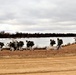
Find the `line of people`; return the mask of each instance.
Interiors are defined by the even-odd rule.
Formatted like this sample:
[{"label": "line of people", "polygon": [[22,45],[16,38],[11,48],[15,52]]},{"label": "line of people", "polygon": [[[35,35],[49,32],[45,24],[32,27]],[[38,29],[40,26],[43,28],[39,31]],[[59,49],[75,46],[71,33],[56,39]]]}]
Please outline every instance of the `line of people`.
[{"label": "line of people", "polygon": [[[22,41],[12,40],[12,42],[7,43],[7,45],[10,49],[11,51],[18,50],[22,50],[23,45],[24,47],[24,42]],[[35,42],[31,41],[26,40],[26,44],[27,48],[26,49],[32,50],[33,45],[34,47],[34,43]],[[0,49],[1,51],[4,45],[4,43],[0,42]]]},{"label": "line of people", "polygon": [[[8,43],[8,45],[11,51],[12,49],[12,51],[15,50],[22,50],[23,45],[24,47],[24,42],[22,41],[13,40],[12,42]],[[33,41],[30,41],[26,40],[26,46],[27,48],[25,49],[29,49],[32,50],[32,47],[35,45]],[[60,48],[63,43],[63,40],[58,38],[57,39],[57,50]],[[53,48],[54,44],[56,44],[55,40],[50,39],[50,44]],[[0,48],[1,50],[4,45],[4,43],[0,42]]]},{"label": "line of people", "polygon": [[[57,39],[57,50],[60,48],[63,43],[63,40],[58,38]],[[55,40],[50,39],[50,45],[53,47],[54,44],[56,44]]]}]

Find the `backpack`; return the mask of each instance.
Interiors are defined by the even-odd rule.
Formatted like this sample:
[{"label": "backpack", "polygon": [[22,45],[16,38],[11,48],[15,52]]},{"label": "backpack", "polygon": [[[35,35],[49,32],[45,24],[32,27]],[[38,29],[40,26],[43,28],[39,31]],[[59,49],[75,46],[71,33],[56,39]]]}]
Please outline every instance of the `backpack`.
[{"label": "backpack", "polygon": [[53,44],[56,44],[54,40],[52,40]]},{"label": "backpack", "polygon": [[63,44],[63,40],[61,38],[59,41],[60,44]]}]

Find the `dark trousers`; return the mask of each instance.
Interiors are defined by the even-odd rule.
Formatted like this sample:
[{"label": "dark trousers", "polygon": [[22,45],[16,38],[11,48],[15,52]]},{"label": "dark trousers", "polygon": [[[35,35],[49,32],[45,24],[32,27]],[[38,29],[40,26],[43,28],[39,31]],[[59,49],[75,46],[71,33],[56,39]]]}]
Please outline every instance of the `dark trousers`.
[{"label": "dark trousers", "polygon": [[61,45],[57,45],[57,50],[60,50],[58,49],[62,46]]}]

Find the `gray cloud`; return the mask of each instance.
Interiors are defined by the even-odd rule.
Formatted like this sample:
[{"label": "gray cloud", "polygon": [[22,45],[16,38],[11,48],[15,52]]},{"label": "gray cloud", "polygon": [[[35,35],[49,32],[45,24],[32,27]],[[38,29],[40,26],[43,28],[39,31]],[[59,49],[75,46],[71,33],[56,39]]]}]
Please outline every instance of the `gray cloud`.
[{"label": "gray cloud", "polygon": [[[23,31],[28,32],[76,32],[75,27],[76,29],[76,0],[71,0],[73,1],[69,0],[0,0],[0,22],[2,29],[0,29],[0,30],[4,29],[2,30],[9,31],[21,31],[25,32]],[[6,30],[6,26],[5,26],[6,24],[8,28]]]}]

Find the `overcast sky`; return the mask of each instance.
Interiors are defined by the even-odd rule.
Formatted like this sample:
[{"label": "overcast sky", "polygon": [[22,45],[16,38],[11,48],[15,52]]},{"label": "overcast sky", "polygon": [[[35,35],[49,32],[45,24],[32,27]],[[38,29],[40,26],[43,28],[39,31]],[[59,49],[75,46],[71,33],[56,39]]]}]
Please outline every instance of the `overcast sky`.
[{"label": "overcast sky", "polygon": [[42,33],[76,33],[76,0],[0,0],[0,31],[13,32],[11,33],[16,32],[22,32],[35,33],[39,33],[37,32]]}]

